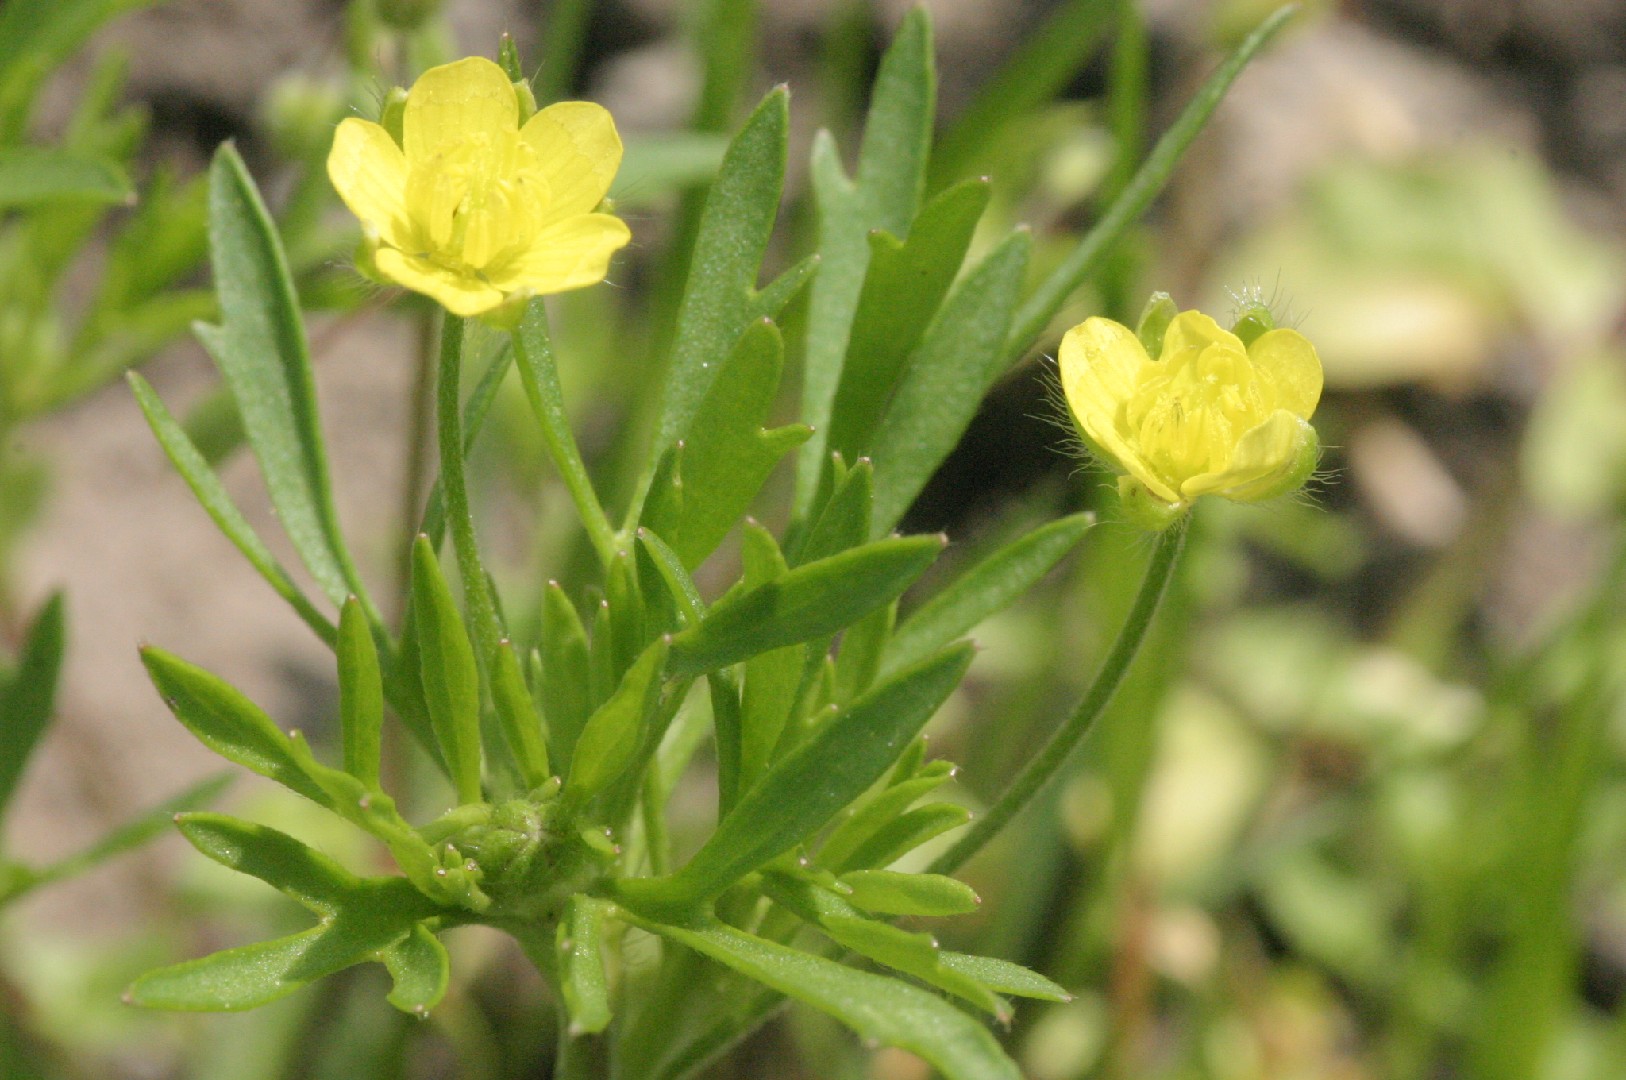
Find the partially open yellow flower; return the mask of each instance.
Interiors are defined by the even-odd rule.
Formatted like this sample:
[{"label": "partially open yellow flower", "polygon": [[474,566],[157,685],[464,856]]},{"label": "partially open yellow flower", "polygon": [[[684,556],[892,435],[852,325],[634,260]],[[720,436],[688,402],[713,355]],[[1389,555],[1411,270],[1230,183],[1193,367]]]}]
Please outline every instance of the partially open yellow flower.
[{"label": "partially open yellow flower", "polygon": [[1188,310],[1175,316],[1164,333],[1159,358],[1152,360],[1137,334],[1112,320],[1092,317],[1065,334],[1059,352],[1060,379],[1066,399],[1081,436],[1103,459],[1126,474],[1118,484],[1127,506],[1164,524],[1174,521],[1197,498],[1208,493],[1250,503],[1297,490],[1313,472],[1320,446],[1310,420],[1323,388],[1322,368],[1314,347],[1292,329],[1269,329],[1247,344],[1203,313]]},{"label": "partially open yellow flower", "polygon": [[512,296],[555,293],[602,281],[611,255],[630,240],[629,228],[618,218],[593,211],[602,202],[621,161],[622,146],[609,113],[595,103],[563,102],[541,110],[520,126],[516,88],[497,64],[475,56],[428,70],[407,93],[400,146],[380,124],[350,117],[339,124],[328,160],[328,173],[341,198],[364,225],[378,275],[433,298],[454,314],[466,316],[491,311]]}]

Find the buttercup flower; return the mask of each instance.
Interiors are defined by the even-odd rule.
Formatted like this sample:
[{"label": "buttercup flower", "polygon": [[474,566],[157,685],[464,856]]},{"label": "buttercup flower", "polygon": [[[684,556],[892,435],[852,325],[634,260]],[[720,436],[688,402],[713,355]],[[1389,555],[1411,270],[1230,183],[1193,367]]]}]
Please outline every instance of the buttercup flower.
[{"label": "buttercup flower", "polygon": [[1140,521],[1160,527],[1176,520],[1196,498],[1209,494],[1249,503],[1297,490],[1313,472],[1320,446],[1310,420],[1324,385],[1321,364],[1313,346],[1294,329],[1269,329],[1247,342],[1198,311],[1184,311],[1168,323],[1155,361],[1134,331],[1106,318],[1090,318],[1064,335],[1058,357],[1061,385],[1074,420],[1087,445],[1122,473],[1118,484],[1126,509]]},{"label": "buttercup flower", "polygon": [[516,88],[498,64],[475,56],[428,70],[407,93],[399,144],[382,125],[352,117],[339,123],[328,160],[328,174],[342,199],[363,224],[377,275],[433,298],[454,314],[466,316],[489,312],[512,297],[556,293],[602,281],[611,255],[630,240],[628,226],[612,215],[592,212],[602,201],[619,166],[623,148],[608,111],[590,102],[563,102],[541,110],[521,125]]}]

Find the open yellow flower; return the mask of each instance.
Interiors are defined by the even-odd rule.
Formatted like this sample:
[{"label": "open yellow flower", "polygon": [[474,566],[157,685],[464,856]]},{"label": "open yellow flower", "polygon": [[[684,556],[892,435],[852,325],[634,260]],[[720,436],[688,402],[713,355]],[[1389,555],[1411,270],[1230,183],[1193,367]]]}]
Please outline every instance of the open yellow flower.
[{"label": "open yellow flower", "polygon": [[1164,333],[1160,356],[1153,361],[1136,333],[1111,320],[1092,317],[1063,336],[1058,359],[1061,383],[1068,406],[1083,438],[1103,459],[1126,474],[1118,483],[1127,506],[1148,510],[1161,524],[1173,521],[1199,496],[1211,494],[1249,503],[1297,490],[1313,472],[1320,445],[1310,423],[1324,384],[1320,360],[1309,341],[1292,329],[1270,329],[1247,344],[1200,312],[1188,311],[1176,315]]},{"label": "open yellow flower", "polygon": [[406,97],[399,145],[381,125],[352,117],[340,122],[328,160],[328,173],[341,198],[363,223],[378,275],[433,298],[454,314],[468,316],[490,311],[512,296],[550,294],[602,281],[611,255],[630,240],[628,226],[612,215],[592,212],[602,201],[621,161],[622,146],[609,113],[595,103],[563,102],[541,110],[520,126],[516,88],[497,63],[476,56],[430,69],[419,78]]}]

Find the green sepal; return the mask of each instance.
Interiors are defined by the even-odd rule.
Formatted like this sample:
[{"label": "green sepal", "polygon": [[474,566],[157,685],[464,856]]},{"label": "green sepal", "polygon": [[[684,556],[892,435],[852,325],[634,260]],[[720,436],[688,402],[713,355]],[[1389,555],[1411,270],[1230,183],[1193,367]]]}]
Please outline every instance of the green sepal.
[{"label": "green sepal", "polygon": [[1168,292],[1156,291],[1151,293],[1143,309],[1137,325],[1137,336],[1150,359],[1157,360],[1161,357],[1163,342],[1167,329],[1178,313],[1178,307]]},{"label": "green sepal", "polygon": [[1116,488],[1118,496],[1120,514],[1132,524],[1149,532],[1162,532],[1182,521],[1190,509],[1190,503],[1170,504],[1151,492],[1133,476],[1123,475],[1117,478]]},{"label": "green sepal", "polygon": [[1275,319],[1271,311],[1262,302],[1255,300],[1248,303],[1240,309],[1230,331],[1241,340],[1244,346],[1250,346],[1259,338],[1270,331],[1276,329]]}]

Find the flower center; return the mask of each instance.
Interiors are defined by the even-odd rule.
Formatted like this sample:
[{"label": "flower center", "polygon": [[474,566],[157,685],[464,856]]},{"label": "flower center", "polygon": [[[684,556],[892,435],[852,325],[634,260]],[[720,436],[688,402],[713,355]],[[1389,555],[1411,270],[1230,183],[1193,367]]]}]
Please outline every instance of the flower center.
[{"label": "flower center", "polygon": [[515,132],[477,132],[426,158],[409,162],[406,204],[412,208],[414,239],[424,257],[463,274],[491,270],[532,247],[551,197],[536,151]]},{"label": "flower center", "polygon": [[1246,354],[1220,343],[1201,348],[1191,348],[1143,368],[1133,395],[1124,404],[1121,419],[1123,429],[1149,466],[1176,491],[1186,479],[1223,469],[1229,464],[1238,437],[1267,419],[1269,413],[1258,377]]}]

